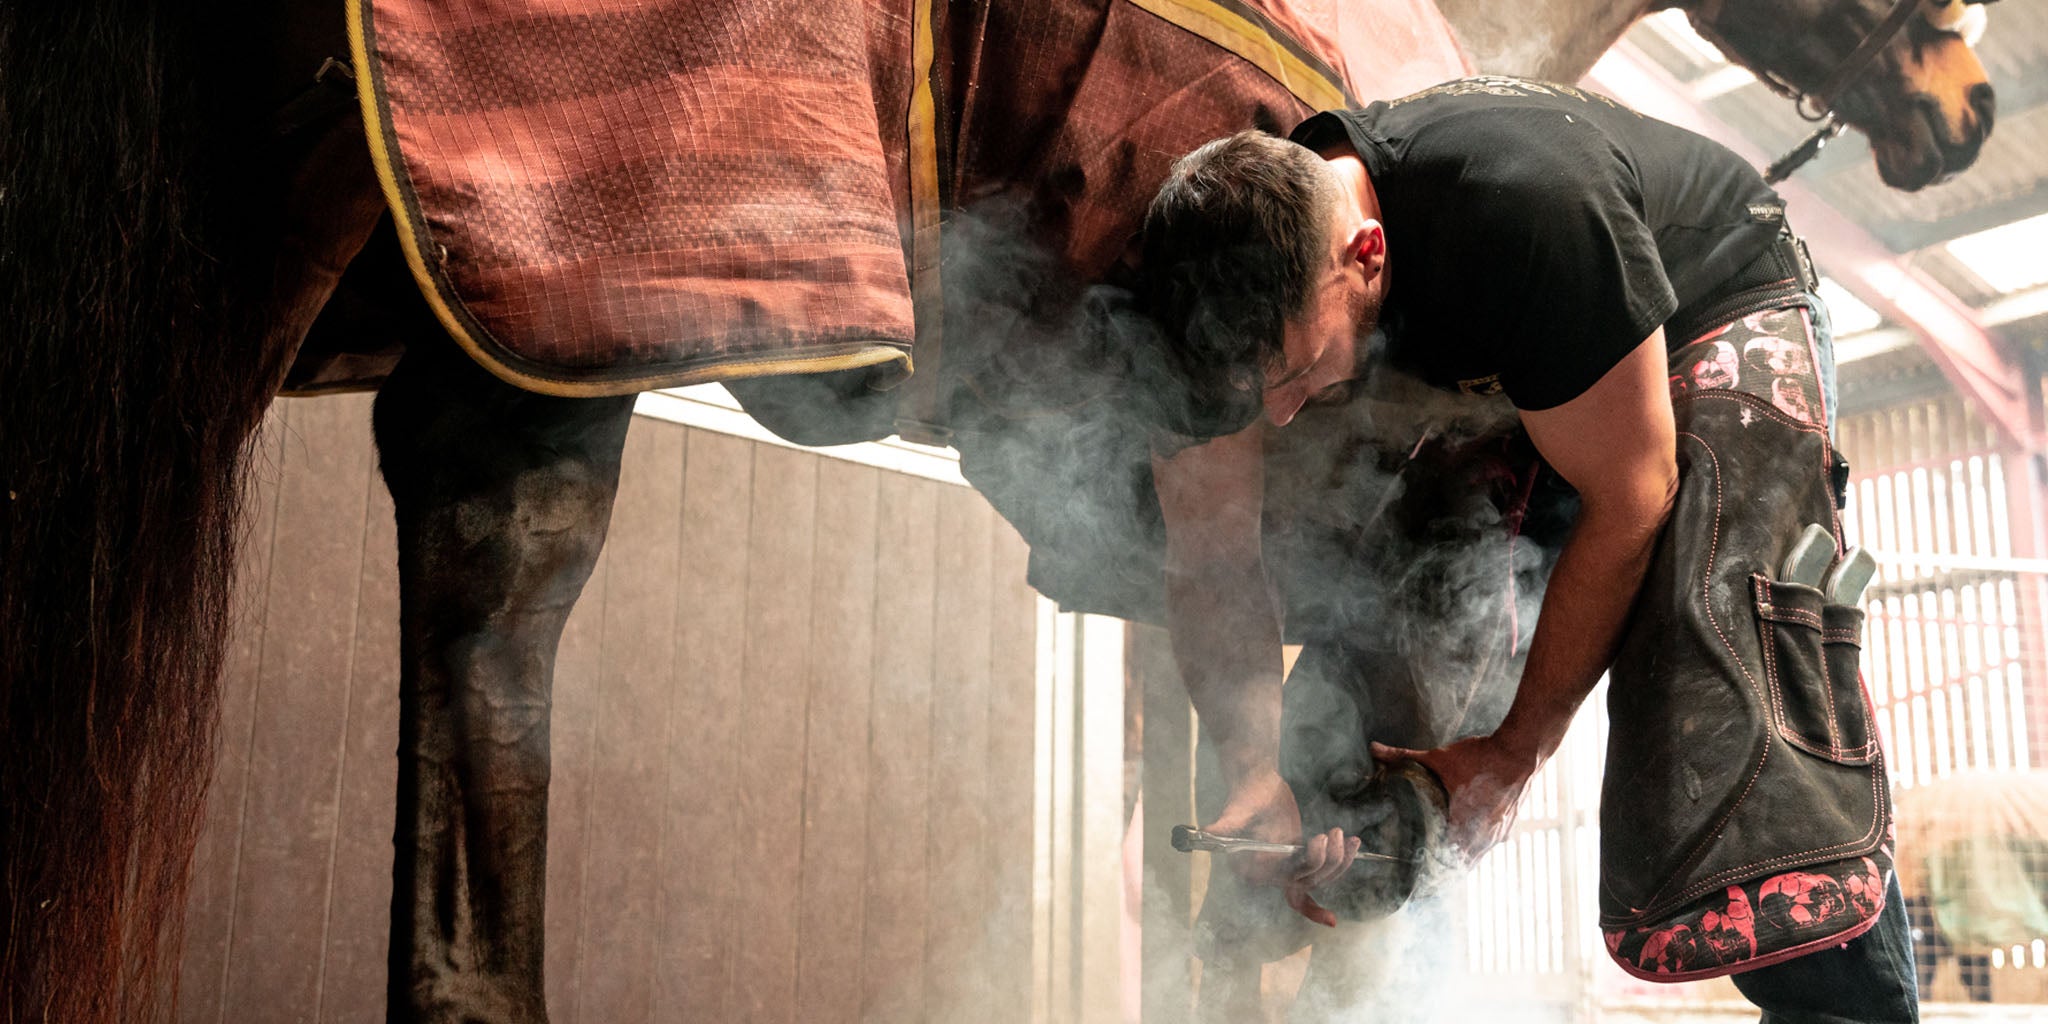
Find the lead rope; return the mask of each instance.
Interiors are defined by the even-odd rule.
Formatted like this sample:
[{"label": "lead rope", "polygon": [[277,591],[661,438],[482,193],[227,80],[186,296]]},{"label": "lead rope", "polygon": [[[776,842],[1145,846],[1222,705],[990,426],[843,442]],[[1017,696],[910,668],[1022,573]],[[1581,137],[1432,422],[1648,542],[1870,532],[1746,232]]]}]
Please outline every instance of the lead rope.
[{"label": "lead rope", "polygon": [[1826,144],[1841,133],[1846,126],[1830,111],[1823,124],[1790,151],[1769,166],[1764,175],[1765,184],[1774,186],[1784,181],[1800,168],[1817,157]]}]

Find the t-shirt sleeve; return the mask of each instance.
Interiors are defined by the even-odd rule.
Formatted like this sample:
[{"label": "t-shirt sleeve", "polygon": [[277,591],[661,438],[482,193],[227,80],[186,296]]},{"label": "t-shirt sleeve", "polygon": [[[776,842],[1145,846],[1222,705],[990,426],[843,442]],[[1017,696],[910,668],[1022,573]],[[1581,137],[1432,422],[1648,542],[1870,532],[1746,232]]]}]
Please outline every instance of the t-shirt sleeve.
[{"label": "t-shirt sleeve", "polygon": [[1597,131],[1583,123],[1545,124],[1552,117],[1527,116],[1489,145],[1472,146],[1456,192],[1466,199],[1475,236],[1462,251],[1473,255],[1473,266],[1451,274],[1470,282],[1476,315],[1470,321],[1479,336],[1468,339],[1497,370],[1502,391],[1522,410],[1537,411],[1563,404],[1584,393],[1669,317],[1678,305],[1643,213],[1640,185],[1628,161]]},{"label": "t-shirt sleeve", "polygon": [[1339,111],[1324,111],[1312,115],[1297,125],[1287,136],[1290,140],[1312,150],[1319,150],[1338,143],[1349,143],[1350,139],[1346,125]]}]

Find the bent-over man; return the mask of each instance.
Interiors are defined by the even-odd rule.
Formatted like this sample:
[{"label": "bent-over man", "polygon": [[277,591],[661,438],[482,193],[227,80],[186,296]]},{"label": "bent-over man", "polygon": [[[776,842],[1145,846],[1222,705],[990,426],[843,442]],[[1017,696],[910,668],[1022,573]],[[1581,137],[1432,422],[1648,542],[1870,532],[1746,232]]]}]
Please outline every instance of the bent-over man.
[{"label": "bent-over man", "polygon": [[[1305,837],[1295,793],[1282,775],[1281,620],[1261,549],[1265,440],[1311,403],[1341,401],[1373,361],[1447,391],[1506,396],[1539,456],[1578,493],[1578,517],[1556,558],[1512,704],[1497,729],[1424,752],[1373,746],[1375,757],[1416,756],[1446,785],[1454,841],[1474,856],[1504,836],[1523,787],[1560,745],[1575,711],[1614,661],[1680,484],[1673,396],[1704,388],[1738,391],[1825,438],[1834,406],[1825,314],[1778,197],[1741,159],[1717,143],[1569,87],[1491,77],[1445,84],[1404,99],[1315,115],[1282,139],[1251,131],[1209,143],[1177,163],[1150,210],[1145,235],[1146,292],[1180,376],[1209,418],[1206,440],[1156,448],[1154,473],[1166,527],[1168,624],[1186,685],[1219,758],[1229,797],[1209,829],[1307,846],[1300,858],[1245,858],[1239,869],[1254,883],[1281,887],[1300,915],[1334,924],[1310,892],[1344,873],[1359,844],[1335,829]],[[1772,1021],[1916,1021],[1910,945],[1895,882],[1880,921],[1853,940],[1738,974],[1735,981]]]}]

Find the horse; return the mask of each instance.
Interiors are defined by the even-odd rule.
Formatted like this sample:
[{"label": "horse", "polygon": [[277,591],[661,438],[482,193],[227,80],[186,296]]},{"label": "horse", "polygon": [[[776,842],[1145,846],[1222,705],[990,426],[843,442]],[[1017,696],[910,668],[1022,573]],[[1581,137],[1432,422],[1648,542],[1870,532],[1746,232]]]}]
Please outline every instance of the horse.
[{"label": "horse", "polygon": [[[0,1016],[98,1024],[170,1013],[186,877],[207,788],[242,485],[253,434],[312,324],[388,213],[359,119],[303,100],[305,75],[345,50],[336,10],[251,1],[198,8],[140,0],[0,7],[0,268],[0,296],[18,324],[0,351],[0,440],[7,497],[0,523],[0,795]],[[554,397],[508,385],[452,346],[413,296],[404,358],[383,383],[373,419],[383,473],[397,505],[402,583],[401,765],[388,1011],[394,1020],[546,1020],[541,974],[547,750],[504,739],[544,731],[555,643],[604,541],[632,396]],[[1879,47],[1876,70],[1839,96],[1841,115],[1874,137],[1888,178],[1907,184],[1962,170],[1991,126],[1990,88],[1959,38],[1911,27]],[[1886,10],[1884,0],[1700,0],[1695,22],[1734,56],[1795,89],[1815,92]],[[803,442],[824,443],[887,421],[900,396],[829,377],[755,380],[749,407]],[[1583,19],[1590,0],[1546,0],[1513,5],[1574,44],[1547,73],[1571,80],[1650,5],[1599,3],[1602,19]],[[1277,130],[1310,108],[1284,91],[1235,108],[1246,120]],[[957,20],[993,30],[1019,19],[962,0]],[[1445,0],[1453,24],[1471,40],[1494,15]],[[1028,81],[979,92],[983,104],[1017,103]],[[801,406],[837,402],[870,410],[851,417]],[[1142,210],[1130,207],[1115,228],[1129,234]]]},{"label": "horse", "polygon": [[[1995,95],[1957,29],[1983,12],[1959,2],[1928,2],[1911,18],[1906,4],[1884,6],[1835,3],[1831,0],[1696,0],[1690,3],[1667,0],[1566,0],[1528,5],[1486,0],[1440,0],[1439,7],[1478,68],[1486,72],[1559,81],[1576,81],[1625,30],[1650,13],[1681,7],[1697,32],[1817,121],[1828,110],[1870,139],[1879,176],[1890,187],[1910,191],[1944,180],[1972,163],[1995,118]],[[1872,55],[1875,64],[1852,78],[1836,78],[1846,58],[1876,31],[1894,26],[1902,38]],[[1762,24],[1803,27],[1774,33],[1755,30]]]}]

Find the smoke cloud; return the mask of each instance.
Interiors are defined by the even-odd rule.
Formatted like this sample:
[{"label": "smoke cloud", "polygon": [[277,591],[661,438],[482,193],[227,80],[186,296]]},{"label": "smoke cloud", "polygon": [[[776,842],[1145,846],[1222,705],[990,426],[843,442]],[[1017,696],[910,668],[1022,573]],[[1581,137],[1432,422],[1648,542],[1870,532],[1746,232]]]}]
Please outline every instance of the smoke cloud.
[{"label": "smoke cloud", "polygon": [[[1288,683],[1283,771],[1296,786],[1307,820],[1341,818],[1372,769],[1369,740],[1422,749],[1494,729],[1509,704],[1540,603],[1543,584],[1574,509],[1563,483],[1542,476],[1506,399],[1447,394],[1389,366],[1383,339],[1373,340],[1364,377],[1342,403],[1309,409],[1274,437],[1268,451],[1267,558],[1287,608],[1287,638],[1309,646]],[[1165,338],[1136,302],[1128,267],[1113,268],[1098,285],[1074,282],[1061,253],[1025,228],[1036,221],[1024,204],[999,200],[949,221],[945,265],[948,398],[965,474],[1032,543],[1032,584],[1067,608],[1160,623],[1163,529],[1149,469],[1153,451],[1181,443],[1158,426],[1187,416],[1164,354]],[[1198,931],[1200,952],[1218,967],[1277,959],[1313,940],[1318,948],[1295,1022],[1425,1019],[1462,965],[1462,950],[1442,946],[1451,913],[1444,898],[1421,898],[1393,917],[1328,932],[1308,926],[1271,891],[1245,892],[1226,871],[1217,871]],[[1437,863],[1425,891],[1453,886],[1463,869]],[[1222,795],[1209,791],[1199,813],[1213,818]]]}]

